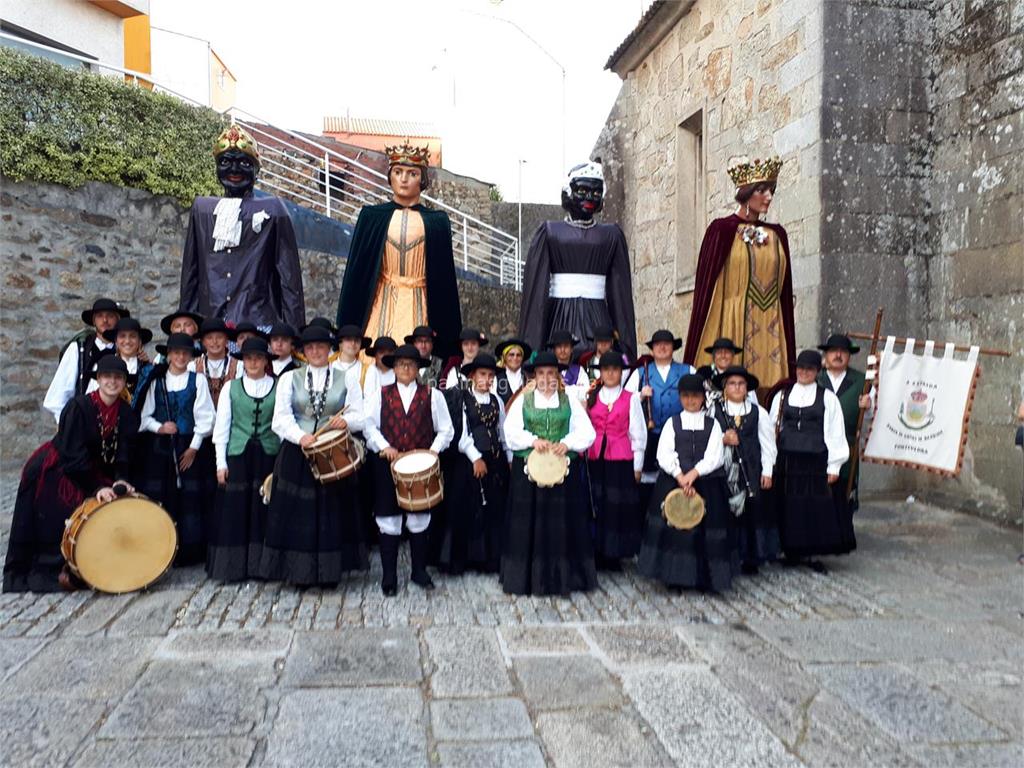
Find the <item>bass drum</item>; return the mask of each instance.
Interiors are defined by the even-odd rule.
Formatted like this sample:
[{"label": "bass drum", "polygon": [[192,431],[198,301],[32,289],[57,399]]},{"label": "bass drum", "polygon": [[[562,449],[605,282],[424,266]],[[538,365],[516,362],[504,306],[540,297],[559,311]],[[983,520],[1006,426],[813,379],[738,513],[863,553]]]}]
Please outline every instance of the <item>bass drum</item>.
[{"label": "bass drum", "polygon": [[160,578],[170,566],[177,551],[178,540],[175,525],[169,514],[158,504],[139,494],[131,494],[103,503],[91,497],[80,505],[66,522],[60,549],[71,571],[95,590],[115,594],[131,592],[146,588]]}]

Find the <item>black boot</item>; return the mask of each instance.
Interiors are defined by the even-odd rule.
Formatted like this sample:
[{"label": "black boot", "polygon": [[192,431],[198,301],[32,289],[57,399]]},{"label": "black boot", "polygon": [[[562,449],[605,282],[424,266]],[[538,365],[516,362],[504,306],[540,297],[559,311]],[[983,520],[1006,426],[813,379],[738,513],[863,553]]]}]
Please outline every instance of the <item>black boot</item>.
[{"label": "black boot", "polygon": [[394,597],[397,593],[397,566],[400,537],[381,533],[379,537],[379,545],[383,574],[381,584],[383,594],[387,597]]},{"label": "black boot", "polygon": [[410,533],[411,580],[425,590],[432,590],[435,586],[426,569],[428,553],[428,531],[423,531],[418,533]]}]

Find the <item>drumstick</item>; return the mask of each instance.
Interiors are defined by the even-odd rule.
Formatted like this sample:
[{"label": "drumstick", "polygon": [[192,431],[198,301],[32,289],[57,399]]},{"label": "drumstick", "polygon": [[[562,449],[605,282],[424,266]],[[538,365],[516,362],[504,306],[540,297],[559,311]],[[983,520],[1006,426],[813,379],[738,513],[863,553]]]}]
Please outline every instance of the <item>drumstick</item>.
[{"label": "drumstick", "polygon": [[481,506],[487,506],[487,500],[484,487],[482,481],[478,477],[479,488],[480,486],[481,502]]}]

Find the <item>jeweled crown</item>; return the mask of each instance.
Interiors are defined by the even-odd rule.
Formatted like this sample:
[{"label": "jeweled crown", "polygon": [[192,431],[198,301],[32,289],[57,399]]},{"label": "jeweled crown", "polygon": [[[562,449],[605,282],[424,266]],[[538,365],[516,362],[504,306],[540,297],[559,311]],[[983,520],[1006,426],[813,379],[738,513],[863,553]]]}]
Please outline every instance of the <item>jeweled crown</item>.
[{"label": "jeweled crown", "polygon": [[783,163],[781,159],[777,157],[770,158],[750,160],[744,159],[733,164],[727,171],[734,185],[738,188],[752,184],[767,182],[776,182]]},{"label": "jeweled crown", "polygon": [[251,157],[259,163],[259,153],[258,146],[254,138],[239,125],[233,123],[219,135],[214,144],[214,156],[218,156],[228,150],[235,149]]},{"label": "jeweled crown", "polygon": [[412,146],[407,141],[401,145],[389,146],[385,146],[385,153],[388,157],[389,165],[406,165],[421,166],[425,167],[429,165],[429,146],[419,147]]}]

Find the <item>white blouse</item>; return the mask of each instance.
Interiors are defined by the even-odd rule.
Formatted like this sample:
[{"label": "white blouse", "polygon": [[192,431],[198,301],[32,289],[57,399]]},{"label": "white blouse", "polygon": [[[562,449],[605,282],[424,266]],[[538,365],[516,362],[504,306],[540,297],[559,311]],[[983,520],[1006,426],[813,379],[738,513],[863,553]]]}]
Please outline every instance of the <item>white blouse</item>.
[{"label": "white blouse", "polygon": [[[216,455],[217,470],[227,469],[227,448],[230,436],[232,421],[232,413],[230,397],[232,382],[225,382],[218,399],[216,417],[212,437]],[[274,387],[275,379],[267,374],[258,379],[253,379],[247,376],[243,377],[239,382],[247,394],[254,399],[261,399],[267,396]]]},{"label": "white blouse", "polygon": [[[206,379],[202,376],[195,376],[196,393],[193,408],[194,431],[189,447],[196,450],[200,448],[203,440],[211,434],[214,424],[215,410]],[[163,423],[153,418],[156,406],[157,387],[155,380],[148,389],[140,417],[140,430],[157,433]],[[164,378],[167,392],[177,392],[186,388],[190,371],[179,374],[167,373]]]},{"label": "white blouse", "polygon": [[[824,441],[828,452],[827,465],[827,474],[838,475],[841,467],[849,458],[849,446],[846,441],[845,426],[841,406],[835,394],[827,389],[824,392]],[[796,407],[808,407],[814,404],[818,384],[814,383],[805,385],[797,383],[792,386],[788,399],[790,405]],[[770,417],[772,425],[778,422],[782,393],[780,391],[773,400]]]},{"label": "white blouse", "polygon": [[[675,446],[675,434],[674,419],[670,418],[665,423],[658,443],[656,456],[659,466],[672,477],[677,478],[682,472]],[[695,468],[701,477],[706,476],[723,465],[723,453],[722,432],[717,422],[713,421],[707,447],[702,459],[696,463]],[[703,410],[695,413],[684,410],[680,415],[681,426],[684,430],[703,431],[705,414]]]},{"label": "white blouse", "polygon": [[[588,416],[581,402],[567,393],[570,407],[569,433],[559,441],[571,451],[581,453],[590,448],[596,438],[596,434]],[[505,436],[508,448],[513,451],[530,449],[538,437],[525,429],[523,417],[523,404],[527,393],[517,398],[512,404],[506,415],[505,424]],[[558,393],[548,396],[536,390],[533,393],[535,409],[553,409],[558,407]]]},{"label": "white blouse", "polygon": [[[52,414],[58,423],[64,406],[74,397],[76,384],[79,373],[78,368],[79,364],[78,343],[71,343],[67,348],[61,358],[56,372],[51,382],[44,398],[43,407]],[[102,351],[113,349],[114,344],[97,335],[94,341],[97,350]]]},{"label": "white blouse", "polygon": [[[634,471],[642,471],[648,436],[646,422],[642,409],[640,398],[634,393],[630,399],[628,432],[633,453],[633,465]],[[621,385],[613,388],[602,386],[598,392],[598,400],[610,408],[619,398],[622,394],[623,389]]]},{"label": "white blouse", "polygon": [[[309,366],[285,372],[278,380],[272,429],[282,439],[297,445],[306,433],[298,424],[292,407],[293,391],[296,376],[300,377],[298,386],[308,388],[307,370],[312,372],[313,388],[318,391],[324,387],[329,367]],[[345,374],[346,392],[344,418],[351,433],[363,429],[364,420],[362,392],[358,380],[358,369],[352,369]],[[333,414],[323,414],[324,426]],[[339,375],[336,369],[331,375]]]},{"label": "white blouse", "polygon": [[723,399],[725,411],[730,417],[737,415],[744,416],[751,412],[751,408],[757,408],[759,413],[758,424],[758,438],[761,456],[762,472],[762,477],[771,477],[777,456],[777,449],[775,438],[774,423],[766,410],[758,404],[752,403],[748,400],[741,403],[736,403]]},{"label": "white blouse", "polygon": [[[448,447],[454,436],[454,429],[444,396],[436,388],[428,387],[433,430],[436,434],[429,449],[439,454]],[[368,394],[365,407],[366,419],[364,426],[367,447],[374,452],[379,452],[392,446],[380,431],[381,392],[378,388],[372,393]],[[408,413],[419,385],[415,380],[408,384],[395,383],[404,409]]]},{"label": "white blouse", "polygon": [[[472,436],[468,430],[468,417],[466,413],[465,404],[463,404],[462,413],[462,432],[457,449],[473,463],[483,456],[476,447]],[[503,448],[507,446],[504,432],[506,416],[504,404],[499,396],[497,399],[499,419],[498,424],[498,434]],[[478,403],[485,405],[490,402],[491,392],[481,393],[473,389],[470,393]],[[506,450],[506,456],[511,462],[511,452]]]}]

